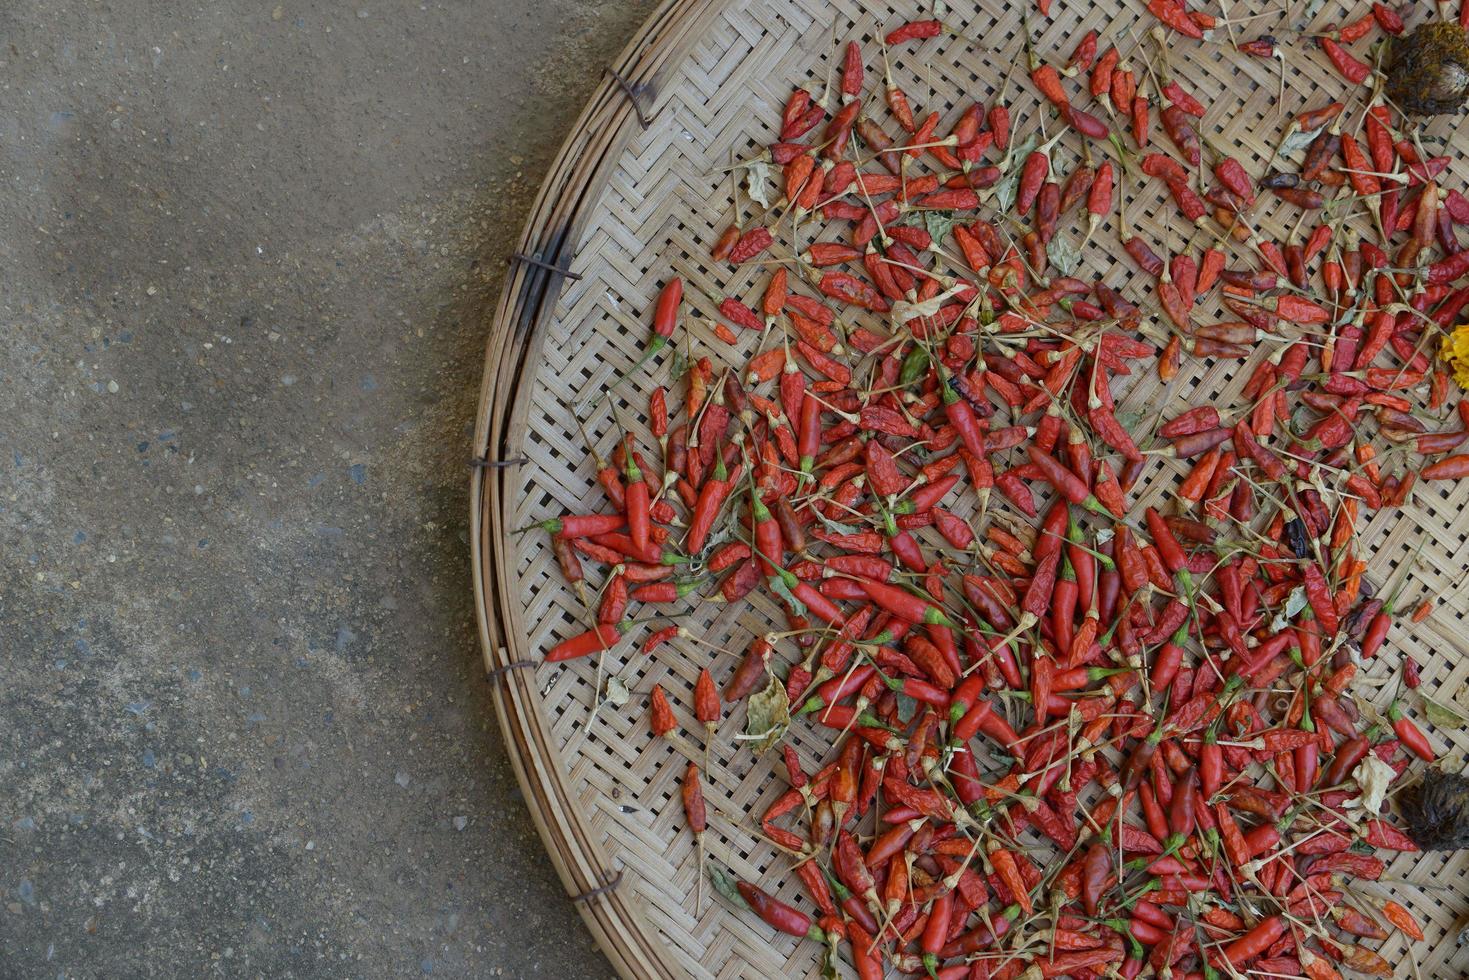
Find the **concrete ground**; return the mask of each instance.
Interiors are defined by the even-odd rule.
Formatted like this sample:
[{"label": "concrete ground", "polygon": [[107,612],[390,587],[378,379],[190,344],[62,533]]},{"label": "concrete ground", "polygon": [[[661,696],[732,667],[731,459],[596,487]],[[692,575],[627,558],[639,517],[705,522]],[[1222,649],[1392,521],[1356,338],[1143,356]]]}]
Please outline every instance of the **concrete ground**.
[{"label": "concrete ground", "polygon": [[487,696],[471,611],[466,536],[467,462],[489,307],[542,172],[609,61],[652,8],[652,0],[377,0],[178,4],[133,0],[21,0],[0,6],[0,680],[0,977],[610,977],[610,972],[548,866],[514,782]]}]

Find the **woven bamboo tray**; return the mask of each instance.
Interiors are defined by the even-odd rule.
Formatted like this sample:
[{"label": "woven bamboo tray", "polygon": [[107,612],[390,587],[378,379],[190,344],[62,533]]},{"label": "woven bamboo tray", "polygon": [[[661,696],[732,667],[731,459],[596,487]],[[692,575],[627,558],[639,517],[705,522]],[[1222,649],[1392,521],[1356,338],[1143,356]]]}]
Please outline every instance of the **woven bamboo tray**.
[{"label": "woven bamboo tray", "polygon": [[[764,271],[708,261],[709,246],[734,216],[729,179],[716,171],[767,143],[793,84],[820,85],[845,40],[862,41],[870,70],[881,62],[876,38],[901,21],[925,15],[928,5],[818,0],[668,0],[622,54],[560,152],[535,204],[494,316],[476,433],[471,508],[474,583],[481,634],[501,724],[521,785],[552,862],[616,970],[626,978],[816,976],[816,952],[709,897],[695,911],[696,859],[677,799],[677,776],[702,748],[689,706],[698,669],[707,662],[722,685],[736,662],[675,641],[650,658],[637,652],[649,627],[639,627],[604,663],[633,692],[629,703],[590,714],[599,670],[595,657],[558,667],[540,667],[541,650],[585,628],[578,596],[561,579],[544,534],[510,535],[509,530],[550,516],[605,508],[569,404],[596,394],[641,351],[658,287],[673,274],[687,282],[684,326],[698,351],[730,365],[744,364],[758,340],[747,332],[734,350],[714,339],[708,320],[719,298],[730,294],[756,305]],[[1446,703],[1468,704],[1465,617],[1469,610],[1469,483],[1420,486],[1406,511],[1375,515],[1363,532],[1375,582],[1384,583],[1426,535],[1430,537],[1404,594],[1404,605],[1435,596],[1437,611],[1418,627],[1397,626],[1358,696],[1381,709],[1401,654],[1423,665],[1424,692]],[[969,100],[989,101],[1020,54],[1021,8],[992,1],[979,7],[955,2],[946,18],[973,40],[943,37],[893,51],[893,71],[919,110],[944,110],[943,133]],[[710,859],[801,903],[785,859],[751,833],[760,814],[784,787],[774,755],[757,759],[732,738],[744,728],[744,708],[736,706],[719,731],[705,783],[711,812]],[[1220,47],[1179,43],[1171,56],[1174,72],[1211,108],[1203,129],[1259,174],[1281,132],[1275,66]],[[1459,978],[1469,962],[1444,935],[1469,906],[1469,854],[1398,857],[1381,889],[1415,911],[1429,937],[1410,951],[1396,936],[1380,950],[1406,977]],[[1228,405],[1254,363],[1190,363],[1165,387],[1150,371],[1136,377],[1118,412],[1176,412],[1200,396]],[[1057,0],[1052,20],[1037,23],[1037,50],[1062,58],[1087,29],[1122,42],[1151,25],[1141,7]],[[781,616],[759,596],[730,608],[706,603],[680,621],[737,651]],[[1292,56],[1285,80],[1287,112],[1326,103],[1344,90],[1325,59],[1313,50]],[[1131,185],[1127,219],[1154,242],[1179,244],[1187,234],[1154,188]],[[641,424],[649,388],[669,377],[666,357],[619,390],[621,412],[644,447],[653,443]],[[1115,262],[1116,227],[1109,222],[1086,253],[1082,270],[1124,289],[1133,267]],[[679,713],[684,737],[654,740],[648,733],[646,698],[654,683],[663,684]],[[798,721],[787,735],[812,771],[829,740]],[[1026,84],[1010,87],[1020,133],[1032,129],[1039,109]],[[587,422],[602,455],[610,455],[616,428],[604,403]],[[1446,756],[1462,760],[1469,732],[1438,729],[1431,736]],[[1158,460],[1139,483],[1160,501],[1171,463]],[[1426,142],[1450,140],[1458,121],[1443,117],[1427,128]],[[1463,186],[1469,139],[1465,136],[1448,186]],[[1312,24],[1343,20],[1344,8],[1331,0]],[[1289,229],[1266,219],[1261,232],[1281,239]]]}]

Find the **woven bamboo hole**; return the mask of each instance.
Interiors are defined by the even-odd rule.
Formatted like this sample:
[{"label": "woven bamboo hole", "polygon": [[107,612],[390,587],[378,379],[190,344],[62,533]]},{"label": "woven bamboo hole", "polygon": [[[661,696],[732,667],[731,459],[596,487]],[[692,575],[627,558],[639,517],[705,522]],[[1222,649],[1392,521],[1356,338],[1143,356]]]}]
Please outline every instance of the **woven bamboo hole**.
[{"label": "woven bamboo hole", "polygon": [[[758,349],[758,336],[743,331],[734,350],[712,336],[718,299],[732,295],[755,307],[768,269],[711,262],[707,250],[729,221],[755,215],[745,195],[737,216],[724,166],[753,156],[769,140],[793,85],[822,86],[849,38],[862,42],[871,85],[881,83],[880,35],[929,8],[875,2],[668,0],[614,65],[638,95],[650,123],[642,126],[621,86],[609,79],[586,109],[550,173],[518,249],[581,277],[574,281],[531,263],[513,267],[493,323],[475,444],[478,456],[526,463],[474,471],[472,509],[475,585],[488,666],[540,659],[542,650],[587,627],[578,594],[563,582],[543,534],[509,535],[511,529],[563,513],[606,509],[570,407],[599,395],[644,347],[653,299],[666,278],[682,275],[686,284],[683,326],[694,352],[738,368]],[[598,659],[502,672],[493,684],[502,725],[534,818],[571,895],[592,892],[622,872],[618,885],[578,905],[617,970],[625,977],[816,977],[817,952],[708,896],[695,912],[696,860],[676,794],[685,759],[702,757],[701,726],[691,717],[692,685],[706,663],[722,685],[737,659],[677,640],[650,657],[637,652],[651,625],[624,637],[602,666],[631,689],[631,702],[592,714]],[[1422,664],[1424,693],[1464,708],[1469,519],[1469,485],[1421,485],[1404,511],[1373,514],[1361,533],[1375,583],[1386,583],[1428,536],[1400,605],[1432,597],[1438,608],[1422,625],[1394,627],[1387,651],[1369,669],[1358,697],[1382,709],[1403,655]],[[1276,64],[1238,55],[1226,46],[1176,43],[1169,55],[1174,74],[1211,109],[1201,129],[1257,175],[1265,169],[1290,113],[1344,97],[1345,86],[1315,49],[1291,48],[1281,105]],[[973,99],[988,104],[1021,54],[1020,6],[951,4],[947,19],[965,35],[911,43],[890,51],[894,75],[919,111],[941,110],[943,133]],[[759,816],[785,786],[775,754],[756,758],[733,738],[744,726],[744,708],[735,705],[717,732],[706,777],[710,859],[804,907],[787,859],[754,835]],[[1385,877],[1405,882],[1378,887],[1416,913],[1429,937],[1409,950],[1396,935],[1380,949],[1406,976],[1459,977],[1469,963],[1444,936],[1469,906],[1469,855],[1430,854],[1394,859]],[[1192,362],[1167,386],[1148,370],[1118,381],[1119,412],[1149,419],[1205,399],[1231,405],[1256,362]],[[1140,5],[1088,5],[1058,0],[1051,20],[1033,22],[1037,50],[1060,61],[1089,28],[1127,49],[1152,23]],[[731,607],[689,600],[678,621],[735,653],[784,617],[760,594]],[[1127,182],[1127,220],[1161,250],[1190,235],[1155,182]],[[1084,252],[1081,274],[1097,276],[1135,300],[1149,297],[1148,284],[1119,255],[1115,214]],[[643,420],[648,392],[670,376],[667,354],[615,392],[616,409],[646,452],[655,446]],[[663,685],[681,718],[681,736],[655,740],[648,732],[646,698],[654,683]],[[1422,131],[1426,146],[1454,143],[1457,157],[1444,186],[1463,186],[1469,137],[1455,138],[1456,119],[1440,118]],[[787,735],[811,772],[830,748],[830,734],[798,720]],[[1143,475],[1139,505],[1163,501],[1184,470],[1160,458]],[[1028,84],[1018,77],[1009,88],[1018,133],[1032,132],[1042,113]],[[583,415],[602,455],[610,455],[617,428],[605,399]],[[1298,212],[1266,205],[1259,213],[1261,234],[1284,240]],[[805,226],[797,243],[786,221],[777,237],[786,253],[845,230]],[[1469,750],[1469,732],[1437,730],[1432,739],[1452,759]],[[1317,27],[1365,9],[1330,1],[1312,23]],[[1079,144],[1063,138],[1060,169],[1076,164]],[[1241,29],[1245,38],[1282,23],[1274,14]],[[1197,319],[1223,319],[1210,300]],[[588,563],[590,586],[599,586],[603,571]],[[964,517],[972,499],[945,502]],[[1081,228],[1063,221],[1063,233],[1079,240]]]}]

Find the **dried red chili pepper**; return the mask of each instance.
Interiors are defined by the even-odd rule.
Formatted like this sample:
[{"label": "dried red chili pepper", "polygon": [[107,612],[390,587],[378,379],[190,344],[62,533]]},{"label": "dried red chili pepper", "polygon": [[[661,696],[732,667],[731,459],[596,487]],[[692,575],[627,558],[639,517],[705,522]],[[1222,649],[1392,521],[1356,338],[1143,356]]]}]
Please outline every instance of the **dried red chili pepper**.
[{"label": "dried red chili pepper", "polygon": [[930,38],[939,36],[946,31],[941,21],[931,19],[907,22],[887,34],[885,40],[888,45],[895,46],[909,40]]},{"label": "dried red chili pepper", "polygon": [[1348,81],[1354,84],[1361,84],[1371,73],[1371,67],[1356,58],[1338,43],[1330,38],[1322,36],[1318,41],[1339,74]]},{"label": "dried red chili pepper", "polygon": [[1197,40],[1204,39],[1204,32],[1177,0],[1149,0],[1147,7],[1150,12],[1169,28],[1187,37]]},{"label": "dried red chili pepper", "polygon": [[770,231],[762,226],[758,226],[743,233],[730,251],[728,258],[730,262],[738,264],[748,261],[762,252],[772,244],[774,239]]}]

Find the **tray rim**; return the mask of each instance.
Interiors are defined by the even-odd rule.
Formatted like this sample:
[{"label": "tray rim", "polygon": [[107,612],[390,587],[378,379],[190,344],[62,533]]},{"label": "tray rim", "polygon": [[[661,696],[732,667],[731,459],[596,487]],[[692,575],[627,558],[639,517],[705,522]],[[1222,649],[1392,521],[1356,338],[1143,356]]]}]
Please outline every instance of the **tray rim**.
[{"label": "tray rim", "polygon": [[683,971],[657,940],[631,890],[615,887],[620,876],[563,781],[567,771],[544,715],[532,673],[511,666],[525,660],[520,617],[502,569],[504,475],[512,466],[501,452],[514,425],[513,395],[519,390],[526,362],[539,347],[542,318],[553,310],[567,278],[552,267],[569,268],[589,214],[594,210],[627,142],[656,111],[662,99],[661,83],[684,61],[710,21],[735,0],[662,0],[611,64],[552,160],[513,251],[546,265],[513,260],[491,318],[473,438],[469,501],[471,575],[476,622],[495,711],[517,781],[546,852],[593,937],[617,974],[626,980],[682,977]]}]

